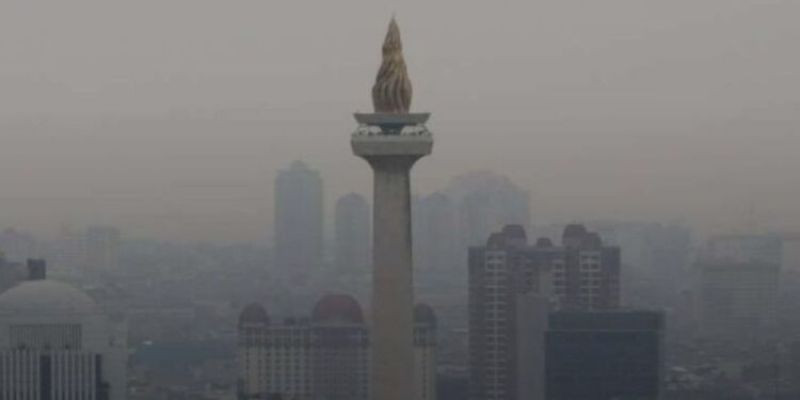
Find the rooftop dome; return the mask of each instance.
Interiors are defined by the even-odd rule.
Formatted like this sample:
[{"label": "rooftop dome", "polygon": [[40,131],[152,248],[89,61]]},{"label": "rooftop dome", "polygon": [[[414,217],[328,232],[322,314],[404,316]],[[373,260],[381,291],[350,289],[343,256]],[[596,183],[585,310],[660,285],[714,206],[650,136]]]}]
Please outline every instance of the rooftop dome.
[{"label": "rooftop dome", "polygon": [[36,280],[24,282],[4,292],[0,297],[0,314],[4,314],[20,316],[56,315],[86,315],[98,313],[98,306],[88,295],[76,288],[64,283],[48,280]]},{"label": "rooftop dome", "polygon": [[437,321],[435,314],[433,310],[429,305],[420,303],[415,306],[414,311],[414,319],[415,323],[420,324],[426,324],[430,325],[435,326]]},{"label": "rooftop dome", "polygon": [[248,324],[269,324],[269,318],[267,313],[263,306],[257,303],[252,303],[245,306],[239,317],[239,325]]},{"label": "rooftop dome", "polygon": [[581,237],[587,233],[585,226],[580,224],[571,224],[566,226],[563,233],[563,237]]},{"label": "rooftop dome", "polygon": [[314,322],[334,322],[357,323],[363,323],[363,315],[362,310],[358,302],[351,296],[343,294],[330,294],[325,296],[317,302],[313,310],[312,317]]}]

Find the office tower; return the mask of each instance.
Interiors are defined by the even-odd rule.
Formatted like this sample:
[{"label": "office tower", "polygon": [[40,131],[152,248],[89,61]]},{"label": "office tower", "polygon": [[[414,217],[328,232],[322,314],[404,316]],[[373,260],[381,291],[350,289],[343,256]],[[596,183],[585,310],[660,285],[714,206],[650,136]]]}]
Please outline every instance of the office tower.
[{"label": "office tower", "polygon": [[710,239],[696,261],[697,284],[696,293],[698,325],[702,336],[739,343],[761,341],[768,338],[775,323],[777,299],[782,260],[781,243],[780,238],[769,236],[721,236]]},{"label": "office tower", "polygon": [[322,180],[318,172],[309,168],[306,164],[300,161],[295,161],[286,169],[279,171],[275,181],[274,250],[276,267],[282,272],[299,281],[305,281],[311,272],[319,268],[322,260],[323,214],[323,197]]},{"label": "office tower", "polygon": [[[249,304],[240,315],[238,330],[238,357],[240,369],[239,390],[239,399],[266,399],[279,394],[283,398],[298,399],[365,400],[370,398],[369,364],[370,360],[369,331],[358,302],[350,296],[338,294],[326,295],[315,304],[310,318],[289,318],[280,323],[272,322],[263,307],[257,304]],[[419,399],[435,399],[435,363],[436,337],[435,316],[429,307],[419,305],[415,310],[415,338],[413,350],[418,373],[415,377],[415,385],[412,389]]]},{"label": "office tower", "polygon": [[92,226],[87,228],[84,239],[85,261],[85,268],[93,272],[103,272],[118,269],[118,257],[121,240],[121,236],[118,229],[110,226]]},{"label": "office tower", "polygon": [[96,303],[83,292],[65,284],[45,279],[44,261],[29,261],[30,279],[3,293],[0,298],[0,398],[8,400],[85,399],[108,400],[124,400],[127,394],[126,369],[127,347],[124,335],[113,328]]},{"label": "office tower", "polygon": [[414,264],[418,271],[430,272],[434,276],[438,277],[456,270],[462,257],[457,245],[458,225],[455,206],[446,194],[438,191],[427,196],[416,199],[413,205],[414,237]]},{"label": "office tower", "polygon": [[335,260],[337,269],[340,273],[359,274],[365,274],[368,270],[371,239],[370,234],[370,210],[369,205],[363,196],[355,193],[351,193],[337,199],[335,209]]},{"label": "office tower", "polygon": [[493,232],[506,225],[513,224],[528,227],[530,222],[529,194],[505,176],[486,171],[480,171],[457,176],[449,184],[444,192],[457,208],[458,232],[459,248],[463,249],[469,246],[480,245]]},{"label": "office tower", "polygon": [[485,245],[471,247],[469,251],[469,309],[470,397],[475,400],[490,399],[494,400],[542,398],[544,389],[543,376],[543,336],[547,321],[547,311],[551,308],[586,310],[615,309],[619,303],[619,248],[604,246],[599,235],[589,232],[581,225],[570,225],[565,228],[561,246],[555,246],[550,239],[542,238],[529,245],[525,231],[520,225],[508,225],[501,232],[492,234]]},{"label": "office tower", "polygon": [[415,384],[415,391],[413,399],[422,400],[436,400],[437,387],[436,353],[437,333],[436,329],[437,321],[436,316],[432,308],[425,304],[417,304],[414,309],[414,319],[415,323],[414,332]]},{"label": "office tower", "polygon": [[622,399],[655,400],[659,398],[660,386],[664,365],[663,340],[664,318],[662,313],[651,311],[563,311],[550,313],[546,341],[546,391],[548,400],[607,400]]},{"label": "office tower", "polygon": [[654,223],[624,222],[598,222],[591,225],[602,236],[605,242],[625,249],[621,263],[627,267],[622,277],[623,297],[631,303],[661,307],[665,306],[674,307],[679,301],[681,291],[686,289],[685,285],[690,279],[690,254],[692,246],[691,230],[683,226]]},{"label": "office tower", "polygon": [[377,400],[409,400],[414,394],[413,313],[412,242],[410,198],[410,171],[415,162],[432,151],[433,137],[424,125],[430,115],[426,113],[409,113],[411,98],[411,87],[402,53],[402,47],[398,25],[392,18],[382,49],[383,59],[371,94],[375,113],[354,115],[360,127],[351,135],[352,152],[368,161],[374,173],[373,230],[372,362],[372,397]]}]

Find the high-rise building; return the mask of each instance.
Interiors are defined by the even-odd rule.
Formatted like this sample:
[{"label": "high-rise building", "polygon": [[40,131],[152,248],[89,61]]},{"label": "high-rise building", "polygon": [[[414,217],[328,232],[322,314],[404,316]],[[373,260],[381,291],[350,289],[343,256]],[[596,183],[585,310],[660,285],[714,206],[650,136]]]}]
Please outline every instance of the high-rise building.
[{"label": "high-rise building", "polygon": [[86,258],[84,261],[85,267],[94,272],[114,270],[118,268],[119,249],[121,241],[121,236],[118,229],[110,226],[92,226],[87,228],[84,239],[85,253]]},{"label": "high-rise building", "polygon": [[770,236],[740,235],[729,235],[711,238],[696,261],[697,284],[696,293],[697,317],[701,336],[724,340],[752,342],[767,339],[774,327],[782,259],[781,238]]},{"label": "high-rise building", "polygon": [[127,350],[126,339],[119,329],[114,329],[97,304],[86,294],[68,285],[45,279],[44,262],[35,260],[29,263],[30,279],[3,293],[0,297],[0,398],[7,400],[85,399],[108,400],[123,400],[127,397],[126,364]]},{"label": "high-rise building", "polygon": [[469,248],[469,328],[470,400],[543,400],[543,384],[541,380],[544,356],[542,346],[549,300],[552,294],[552,281],[550,274],[554,264],[562,261],[563,255],[549,246],[534,254],[534,259],[529,259],[531,247],[528,243],[524,229],[517,225],[505,226],[502,232],[491,235],[485,246]]},{"label": "high-rise building", "polygon": [[583,225],[573,224],[565,228],[562,238],[562,245],[563,263],[555,263],[553,271],[553,284],[556,295],[559,299],[561,308],[582,310],[609,309],[614,309],[620,306],[621,300],[620,274],[621,268],[621,252],[619,247],[604,245],[600,236],[596,233],[587,231]]},{"label": "high-rise building", "polygon": [[322,180],[318,172],[311,169],[301,161],[295,161],[286,169],[279,171],[275,181],[274,250],[276,268],[294,279],[306,280],[311,271],[319,268],[322,261],[323,233],[323,195]]},{"label": "high-rise building", "polygon": [[564,231],[562,246],[555,246],[550,239],[542,238],[529,245],[524,228],[517,225],[508,225],[500,232],[491,235],[485,246],[471,246],[469,253],[469,315],[470,395],[473,400],[503,400],[543,398],[543,337],[547,322],[547,309],[603,310],[616,308],[619,304],[619,248],[603,245],[599,235],[587,231],[582,225],[569,225]]},{"label": "high-rise building", "polygon": [[441,192],[436,192],[427,196],[416,199],[413,205],[414,237],[414,248],[415,266],[418,271],[437,273],[454,272],[460,263],[461,257],[457,242],[458,232],[458,226],[456,208],[454,204],[447,195]]},{"label": "high-rise building", "polygon": [[529,194],[505,176],[486,171],[480,171],[457,176],[450,183],[444,192],[457,208],[459,226],[457,230],[458,234],[459,248],[463,249],[468,246],[480,245],[488,235],[506,225],[513,224],[527,228],[530,223],[530,217]]},{"label": "high-rise building", "polygon": [[[260,304],[250,304],[241,312],[238,329],[238,355],[240,370],[239,399],[267,399],[277,397],[293,399],[365,400],[370,398],[369,366],[370,360],[370,341],[368,328],[363,318],[361,307],[355,299],[346,295],[335,294],[323,297],[314,307],[311,318],[287,319],[280,323],[272,322]],[[421,305],[416,307],[414,350],[416,376],[414,390],[419,399],[435,400],[436,377],[435,372],[435,316],[429,307]]]},{"label": "high-rise building", "polygon": [[686,283],[690,281],[690,254],[692,246],[691,230],[683,226],[671,224],[632,222],[598,222],[590,224],[603,238],[604,242],[618,246],[624,249],[621,262],[626,267],[622,282],[624,290],[622,296],[631,303],[650,306],[676,306],[679,301],[681,291],[686,289]]},{"label": "high-rise building", "polygon": [[374,173],[373,247],[372,328],[372,398],[378,400],[408,400],[414,396],[415,368],[414,364],[413,279],[410,178],[410,170],[417,160],[431,153],[434,137],[425,125],[430,115],[426,113],[409,113],[412,89],[403,57],[399,27],[393,18],[382,47],[383,61],[372,90],[374,113],[354,115],[360,127],[351,135],[351,145],[354,153],[368,162]]},{"label": "high-rise building", "polygon": [[362,195],[354,193],[350,193],[339,198],[336,203],[335,210],[335,260],[337,269],[341,273],[347,273],[366,274],[370,262],[370,246],[371,242],[370,231],[370,208],[368,203]]},{"label": "high-rise building", "polygon": [[26,275],[22,264],[15,262],[9,261],[4,254],[0,253],[0,293],[14,286],[18,283],[25,280]]},{"label": "high-rise building", "polygon": [[548,400],[603,400],[626,399],[657,400],[659,396],[664,365],[663,340],[664,320],[663,313],[651,311],[563,311],[550,313],[546,338],[546,391]]},{"label": "high-rise building", "polygon": [[415,385],[414,399],[425,400],[436,400],[437,388],[437,351],[437,329],[436,331],[437,321],[436,316],[432,308],[425,304],[417,304],[414,309],[414,319],[415,323],[414,332]]}]

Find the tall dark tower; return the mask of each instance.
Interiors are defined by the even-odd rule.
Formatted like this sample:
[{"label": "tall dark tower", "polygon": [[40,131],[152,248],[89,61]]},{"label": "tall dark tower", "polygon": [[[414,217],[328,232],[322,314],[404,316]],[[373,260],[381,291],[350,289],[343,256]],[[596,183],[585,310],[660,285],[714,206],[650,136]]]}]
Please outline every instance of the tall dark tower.
[{"label": "tall dark tower", "polygon": [[415,392],[413,338],[413,308],[411,215],[410,204],[410,170],[417,160],[431,153],[434,139],[424,124],[429,118],[429,113],[409,113],[412,91],[403,56],[399,29],[396,21],[392,19],[382,48],[383,60],[372,90],[374,113],[354,115],[360,127],[352,134],[351,143],[354,154],[365,159],[374,171],[373,250],[372,338],[372,397],[377,400],[412,400]]}]

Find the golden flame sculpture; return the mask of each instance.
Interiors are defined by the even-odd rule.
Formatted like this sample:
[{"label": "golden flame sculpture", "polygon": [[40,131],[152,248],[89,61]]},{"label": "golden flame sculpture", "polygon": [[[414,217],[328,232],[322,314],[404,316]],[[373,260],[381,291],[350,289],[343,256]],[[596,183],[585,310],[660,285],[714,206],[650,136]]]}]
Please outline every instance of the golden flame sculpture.
[{"label": "golden flame sculpture", "polygon": [[389,26],[382,49],[382,62],[372,89],[372,96],[375,113],[408,113],[412,96],[412,89],[402,51],[402,44],[398,25],[393,16]]}]

